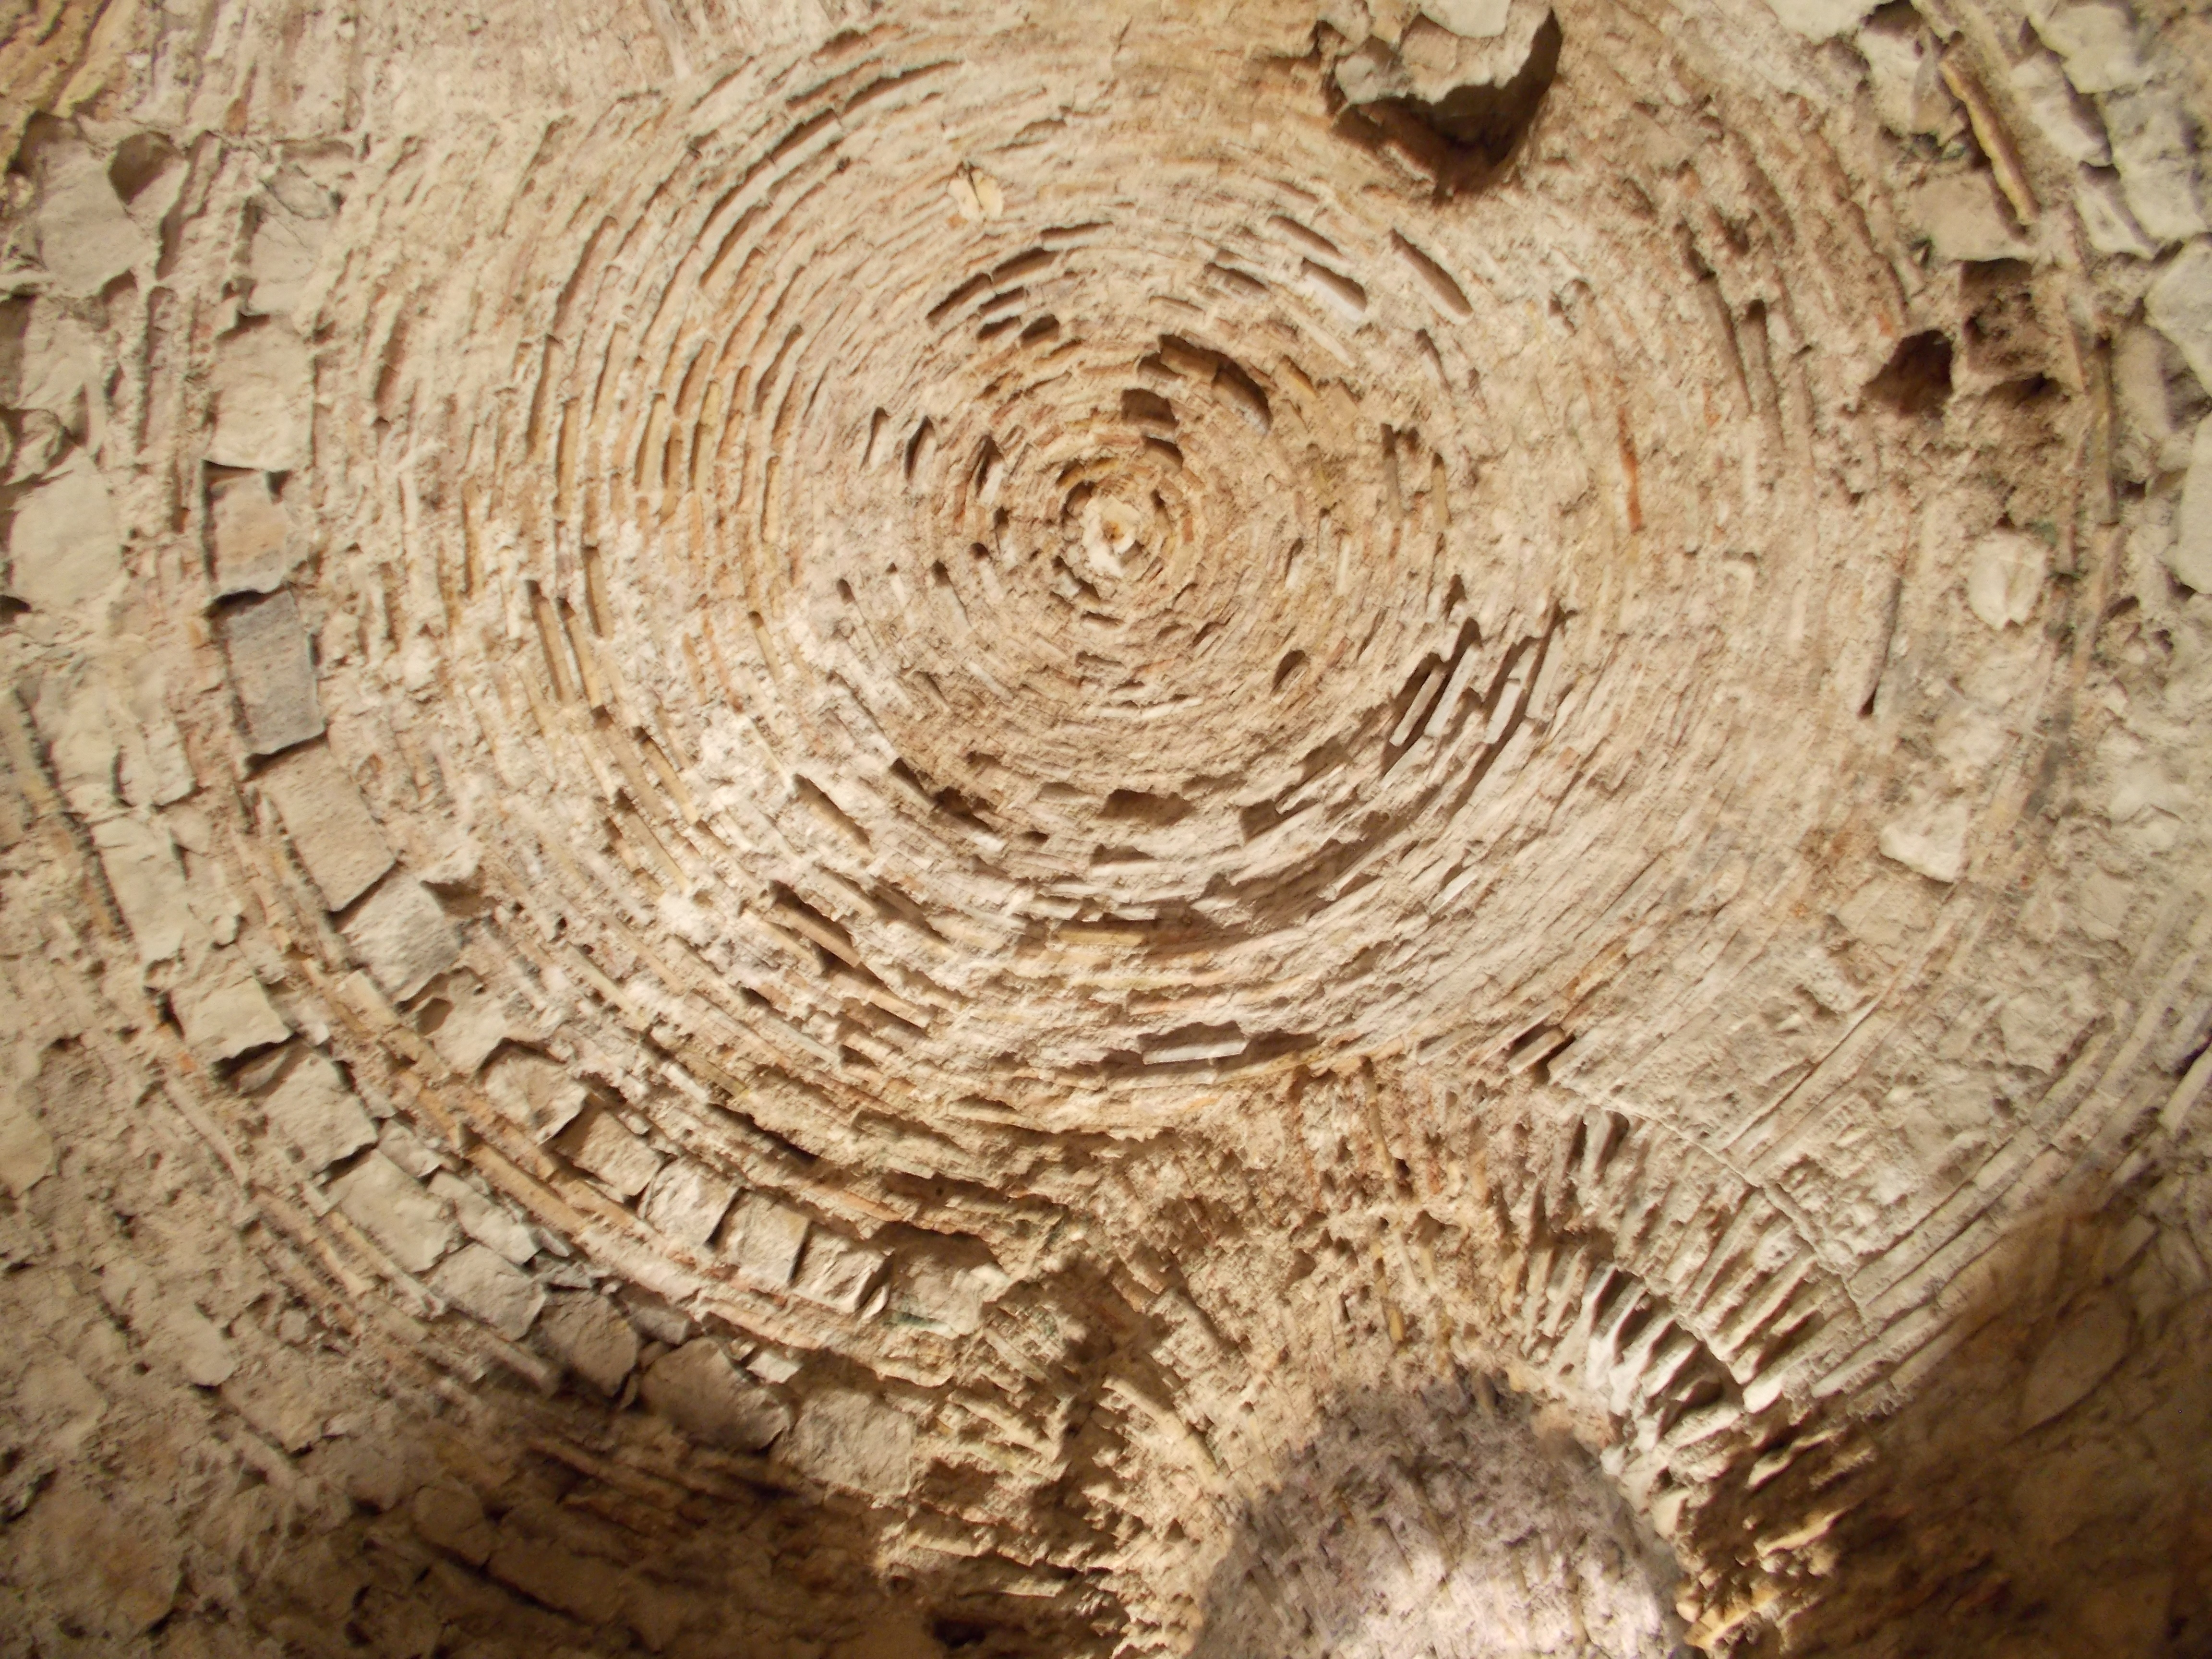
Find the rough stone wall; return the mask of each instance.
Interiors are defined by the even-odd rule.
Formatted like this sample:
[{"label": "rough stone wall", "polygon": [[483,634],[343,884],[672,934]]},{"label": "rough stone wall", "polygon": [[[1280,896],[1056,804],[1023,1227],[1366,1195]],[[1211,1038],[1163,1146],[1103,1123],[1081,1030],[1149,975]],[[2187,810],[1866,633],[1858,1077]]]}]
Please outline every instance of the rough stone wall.
[{"label": "rough stone wall", "polygon": [[791,1655],[2166,1654],[2212,1644],[2211,1050],[2212,241],[2195,155],[2212,109],[2204,15],[2115,0],[1209,3],[76,6],[60,0],[6,24],[1,756],[0,1653]]}]

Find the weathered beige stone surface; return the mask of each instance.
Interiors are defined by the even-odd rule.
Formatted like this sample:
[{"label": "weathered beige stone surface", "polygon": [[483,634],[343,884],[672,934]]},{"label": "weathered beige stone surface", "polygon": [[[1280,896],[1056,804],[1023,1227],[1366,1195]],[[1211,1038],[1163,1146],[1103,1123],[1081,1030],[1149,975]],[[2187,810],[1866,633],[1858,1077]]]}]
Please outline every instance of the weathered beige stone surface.
[{"label": "weathered beige stone surface", "polygon": [[2212,37],[2185,8],[2110,0],[1283,0],[1009,6],[957,0],[94,8],[58,0],[3,27],[0,657],[0,1653],[1348,1656],[1781,1652],[2158,1655],[2212,1640],[2212,260],[2196,137],[2212,118]]}]

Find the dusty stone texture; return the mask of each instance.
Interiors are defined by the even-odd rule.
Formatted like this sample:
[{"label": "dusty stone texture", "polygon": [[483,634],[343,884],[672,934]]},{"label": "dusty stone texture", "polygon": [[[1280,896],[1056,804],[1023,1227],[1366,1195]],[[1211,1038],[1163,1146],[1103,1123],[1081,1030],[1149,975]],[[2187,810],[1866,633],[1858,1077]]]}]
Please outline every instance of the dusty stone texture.
[{"label": "dusty stone texture", "polygon": [[1639,1653],[2180,1654],[2212,1642],[2212,1192],[2203,1096],[2212,1083],[2212,258],[2195,136],[2212,117],[2212,32],[2179,4],[1768,0],[973,3],[92,8],[58,0],[0,28],[3,656],[0,748],[0,1653],[258,1655]]}]

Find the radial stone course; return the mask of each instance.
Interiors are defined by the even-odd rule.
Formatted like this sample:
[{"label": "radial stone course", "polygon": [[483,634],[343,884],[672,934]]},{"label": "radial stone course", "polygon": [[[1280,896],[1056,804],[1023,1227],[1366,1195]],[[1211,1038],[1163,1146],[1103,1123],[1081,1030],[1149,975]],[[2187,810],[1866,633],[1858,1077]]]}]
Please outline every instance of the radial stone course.
[{"label": "radial stone course", "polygon": [[2195,168],[2212,31],[2164,0],[1300,0],[1007,7],[915,0],[106,9],[62,1],[0,28],[5,489],[0,1003],[0,1655],[1250,1656],[2183,1655],[2212,1644],[2212,241]]}]

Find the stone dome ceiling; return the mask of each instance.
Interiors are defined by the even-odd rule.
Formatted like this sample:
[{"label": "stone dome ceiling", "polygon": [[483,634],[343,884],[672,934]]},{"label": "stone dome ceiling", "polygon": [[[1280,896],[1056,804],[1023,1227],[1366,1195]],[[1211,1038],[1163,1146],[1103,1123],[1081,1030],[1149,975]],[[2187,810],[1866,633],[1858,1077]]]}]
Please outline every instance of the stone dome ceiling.
[{"label": "stone dome ceiling", "polygon": [[9,1066],[0,1098],[0,1654],[1049,1656],[2182,1655],[2212,1644],[2212,1195],[2201,1098],[2211,1077],[2212,240],[2195,155],[2212,102],[2201,15],[2112,0],[1741,0],[1017,5],[740,0],[315,9],[276,0],[108,11],[56,0],[0,40],[6,548],[0,927]]}]

